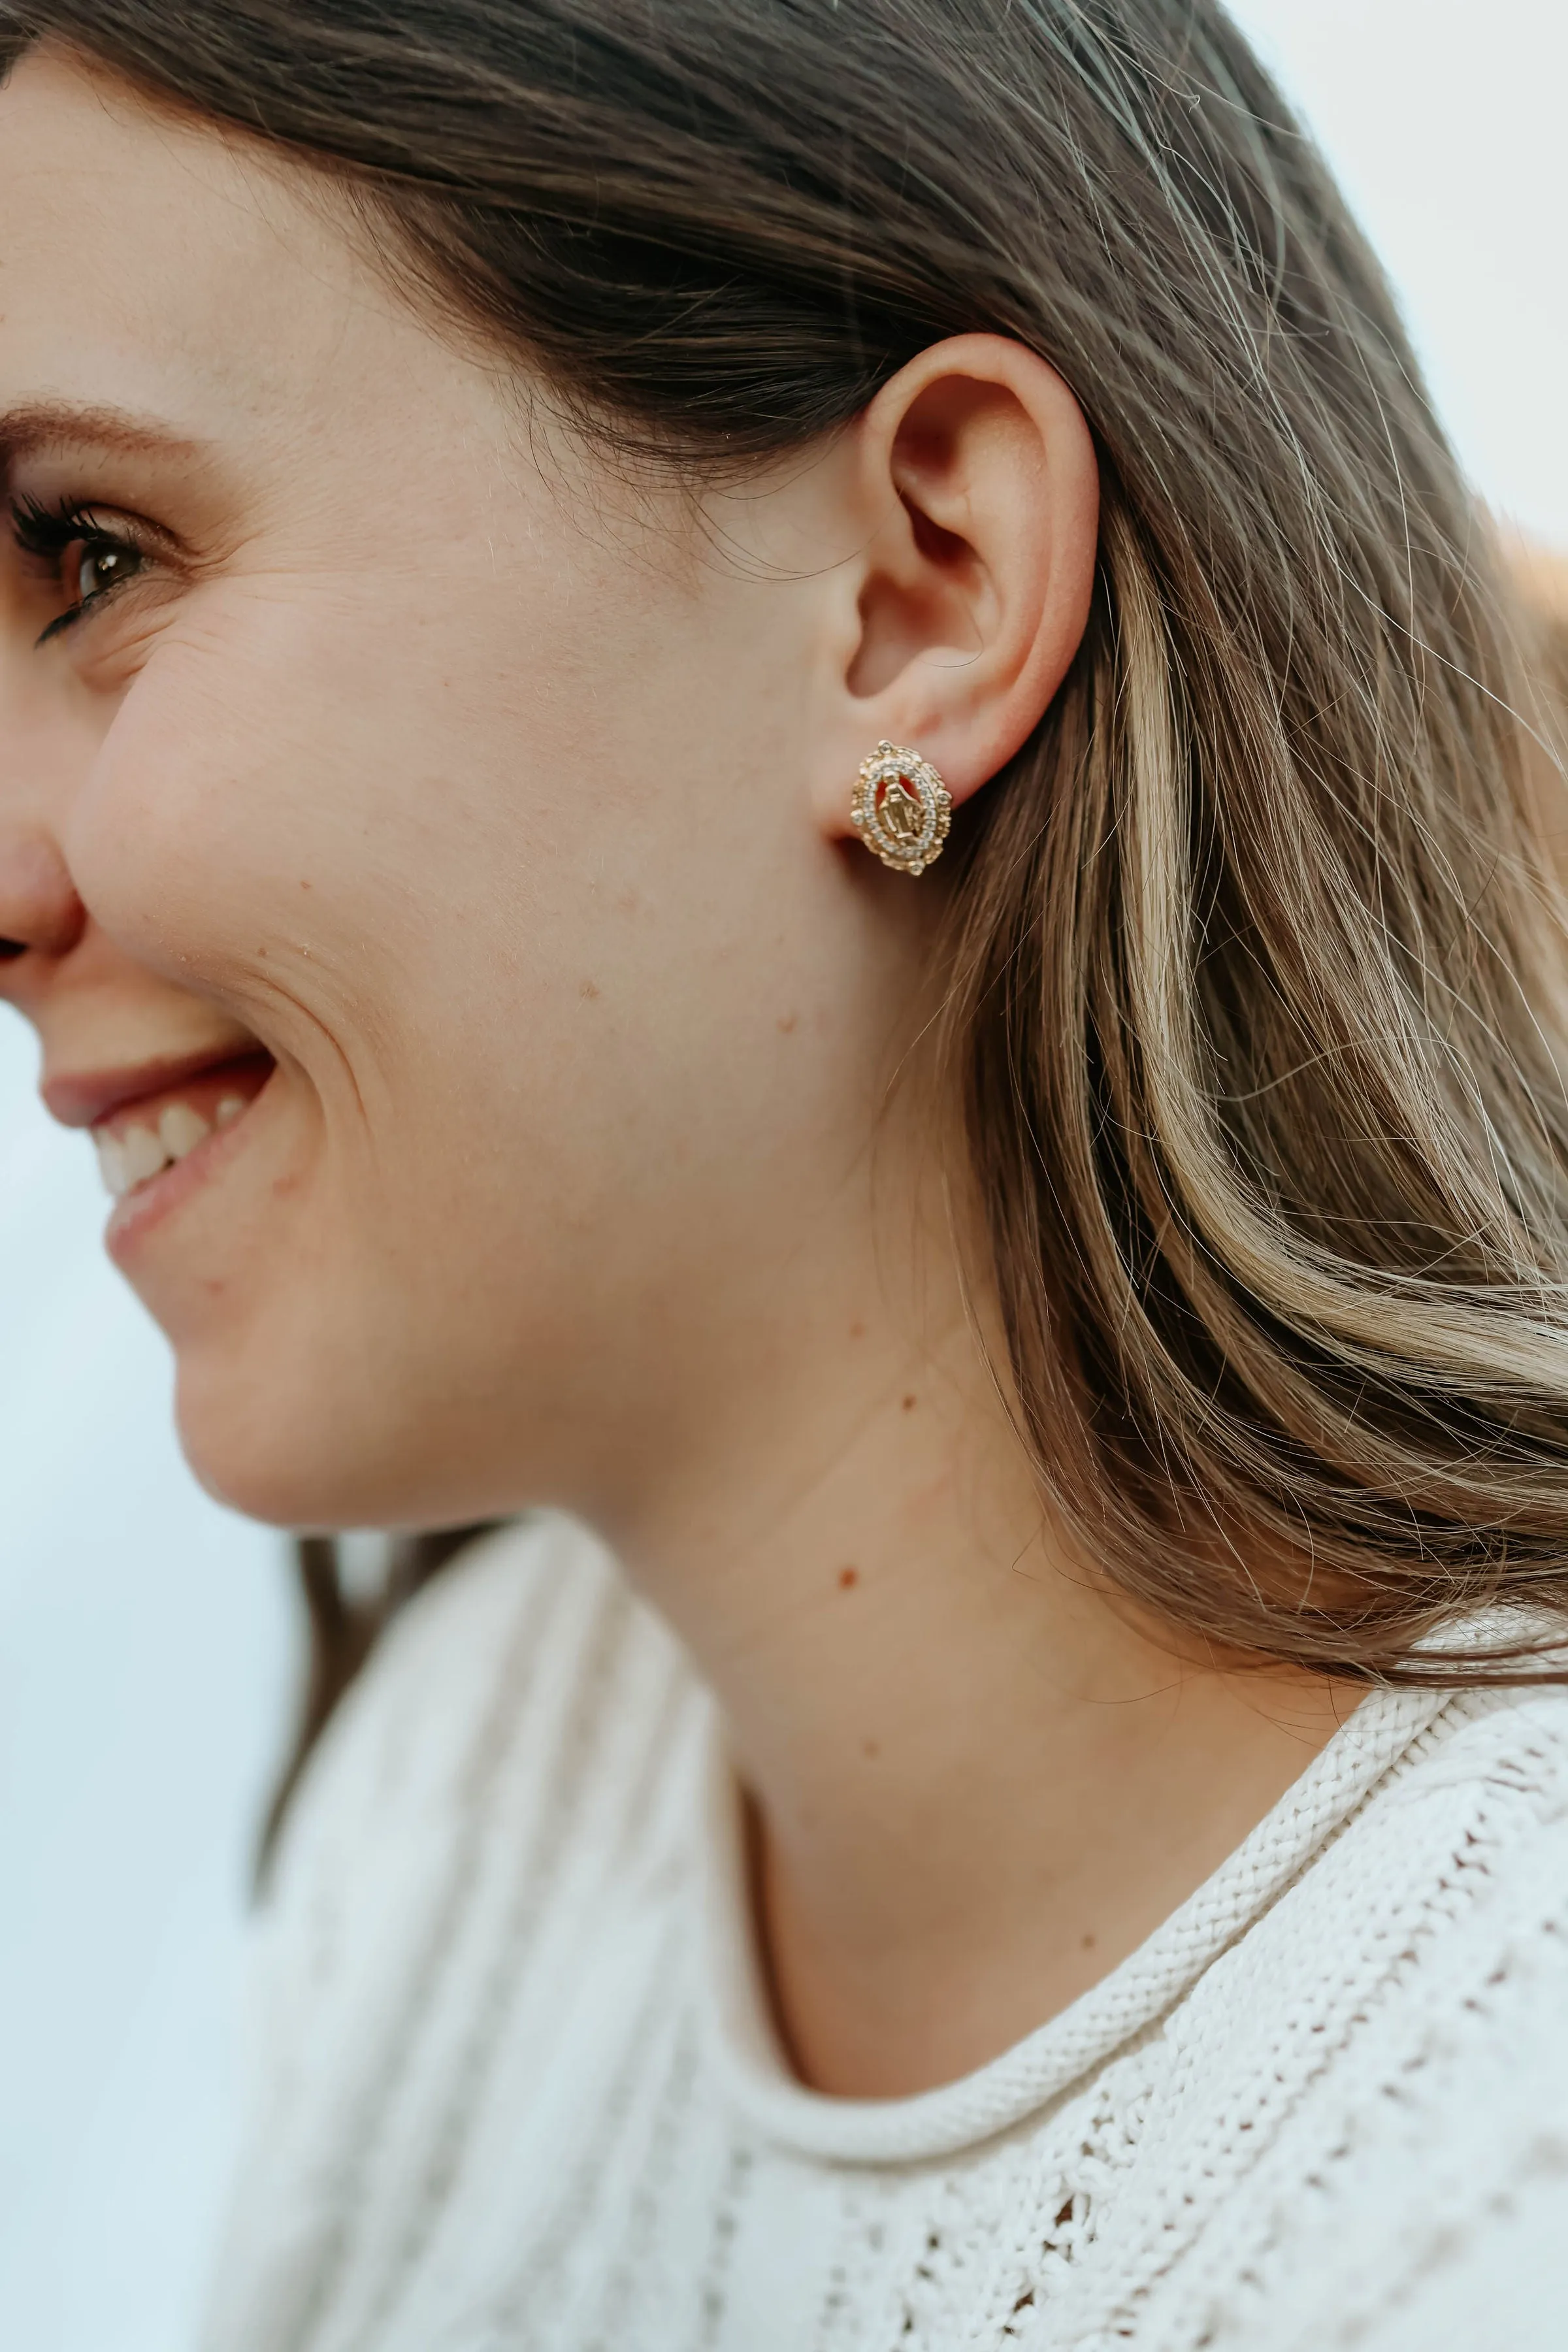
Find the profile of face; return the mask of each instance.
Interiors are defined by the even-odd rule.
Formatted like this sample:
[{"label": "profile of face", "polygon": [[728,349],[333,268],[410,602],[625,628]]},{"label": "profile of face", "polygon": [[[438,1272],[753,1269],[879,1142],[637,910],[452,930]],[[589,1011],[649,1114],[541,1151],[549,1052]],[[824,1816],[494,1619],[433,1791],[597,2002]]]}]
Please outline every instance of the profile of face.
[{"label": "profile of face", "polygon": [[844,436],[747,479],[695,490],[614,461],[564,425],[527,369],[435,320],[394,288],[325,184],[208,127],[178,121],[62,56],[36,53],[0,92],[0,205],[7,221],[0,339],[0,430],[16,531],[0,565],[0,986],[37,1029],[50,1108],[95,1133],[117,1200],[109,1245],[175,1349],[182,1434],[199,1475],[245,1510],[294,1524],[434,1523],[558,1498],[612,1519],[668,1460],[756,1408],[756,1367],[773,1367],[768,1412],[845,1331],[880,1312],[870,1271],[921,1185],[874,1180],[890,1082],[929,1011],[921,988],[944,886],[884,872],[850,834],[856,769],[883,736],[932,759],[961,803],[1026,739],[1070,658],[1087,611],[1095,541],[1093,449],[1074,404],[1043,362],[992,338],[966,338],[914,362]]}]

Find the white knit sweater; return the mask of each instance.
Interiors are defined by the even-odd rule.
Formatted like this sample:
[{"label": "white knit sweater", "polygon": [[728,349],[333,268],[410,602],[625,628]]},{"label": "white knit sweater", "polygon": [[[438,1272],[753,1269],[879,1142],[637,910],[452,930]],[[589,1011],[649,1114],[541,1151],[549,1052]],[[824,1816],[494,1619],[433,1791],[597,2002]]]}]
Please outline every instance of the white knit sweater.
[{"label": "white knit sweater", "polygon": [[581,1529],[550,1519],[486,1544],[407,1612],[329,1734],[297,1807],[267,1924],[261,2096],[214,2300],[208,2352],[1070,2352],[1245,2347],[1245,2352],[1565,2352],[1568,2328],[1568,1696],[1373,1695],[1246,1843],[1130,1960],[1024,2042],[964,2081],[906,2101],[865,2104],[809,2095],[780,2065],[748,1940],[734,1811],[706,1699],[672,1644]]}]

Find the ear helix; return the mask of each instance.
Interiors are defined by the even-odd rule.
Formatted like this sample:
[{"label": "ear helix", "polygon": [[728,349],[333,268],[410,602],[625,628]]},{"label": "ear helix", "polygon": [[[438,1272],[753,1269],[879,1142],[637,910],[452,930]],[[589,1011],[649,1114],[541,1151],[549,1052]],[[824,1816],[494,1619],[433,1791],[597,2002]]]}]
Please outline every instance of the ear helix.
[{"label": "ear helix", "polygon": [[866,848],[889,868],[918,877],[940,856],[951,825],[952,799],[935,767],[914,752],[884,740],[861,765],[851,803],[851,823]]}]

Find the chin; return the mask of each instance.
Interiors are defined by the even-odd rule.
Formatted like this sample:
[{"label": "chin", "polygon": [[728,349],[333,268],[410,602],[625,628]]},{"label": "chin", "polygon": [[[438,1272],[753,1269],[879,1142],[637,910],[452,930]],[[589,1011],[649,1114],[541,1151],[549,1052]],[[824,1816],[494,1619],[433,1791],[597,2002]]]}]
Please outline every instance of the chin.
[{"label": "chin", "polygon": [[249,1518],[284,1529],[328,1533],[356,1528],[418,1529],[448,1528],[510,1515],[541,1497],[519,1491],[516,1465],[501,1475],[474,1457],[461,1433],[437,1427],[438,1411],[391,1382],[360,1383],[323,1375],[320,1346],[294,1350],[281,1365],[269,1351],[236,1358],[226,1351],[181,1351],[177,1357],[176,1420],[184,1456],[200,1484],[216,1501]]},{"label": "chin", "polygon": [[328,1532],[390,1523],[373,1507],[374,1482],[346,1475],[341,1450],[295,1433],[290,1414],[278,1415],[265,1428],[250,1416],[226,1410],[195,1382],[195,1395],[188,1396],[183,1381],[176,1413],[179,1440],[187,1463],[199,1484],[216,1501],[248,1518],[284,1529]]},{"label": "chin", "polygon": [[309,1379],[247,1376],[200,1362],[178,1366],[175,1420],[184,1454],[199,1484],[218,1502],[251,1519],[285,1528],[328,1532],[350,1528],[424,1524],[416,1462],[391,1432],[375,1444],[342,1400],[324,1395]]}]

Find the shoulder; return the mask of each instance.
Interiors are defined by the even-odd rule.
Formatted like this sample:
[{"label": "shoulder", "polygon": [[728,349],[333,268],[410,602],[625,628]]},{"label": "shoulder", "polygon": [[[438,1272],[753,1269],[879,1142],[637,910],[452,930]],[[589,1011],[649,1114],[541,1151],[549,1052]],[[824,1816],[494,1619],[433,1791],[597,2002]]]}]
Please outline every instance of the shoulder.
[{"label": "shoulder", "polygon": [[1263,1944],[1293,1938],[1309,1964],[1357,1988],[1346,2016],[1346,2046],[1366,2066],[1381,2032],[1392,2048],[1427,2051],[1433,2067],[1452,2066],[1454,2095],[1515,2046],[1515,2023],[1545,1983],[1552,2063],[1568,2066],[1568,2003],[1558,1997],[1568,1960],[1568,1688],[1466,1692],[1450,1700],[1391,1769],[1261,1931]]},{"label": "shoulder", "polygon": [[278,1949],[272,1973],[289,1973],[286,1947],[310,1946],[308,1972],[318,1984],[377,1914],[421,1906],[434,1892],[425,1881],[447,1873],[456,1844],[481,1843],[498,1815],[563,1804],[585,1777],[619,1779],[617,1731],[665,1715],[693,1687],[681,1654],[661,1625],[630,1593],[612,1556],[584,1527],[558,1514],[542,1514],[475,1542],[395,1618],[331,1722],[309,1765],[284,1827],[266,1905],[266,1939]]},{"label": "shoulder", "polygon": [[[1248,2192],[1214,2218],[1207,2254],[1172,2292],[1190,2303],[1215,2346],[1266,2342],[1282,2351],[1354,2341],[1373,2352],[1438,2352],[1505,2338],[1521,2352],[1556,2347],[1568,2274],[1568,1690],[1465,1694],[1444,1707],[1331,1844],[1225,1962],[1205,1991],[1205,2075],[1223,2081],[1223,2114],[1210,2116],[1221,2168],[1249,2143]],[[1466,2330],[1489,2307],[1508,2315],[1497,2336]]]},{"label": "shoulder", "polygon": [[[1399,1749],[1289,1891],[1274,1922],[1264,1922],[1263,1937],[1330,1936],[1338,1947],[1381,1950],[1384,1930],[1400,1944],[1400,1972],[1438,1965],[1467,1934],[1492,1935],[1516,1899],[1546,1893],[1555,1882],[1568,1894],[1568,1686],[1459,1691],[1446,1701],[1432,1700],[1429,1719]],[[1394,1715],[1405,1701],[1387,1692],[1374,1696],[1341,1736],[1340,1745],[1375,1743],[1379,1714]]]},{"label": "shoulder", "polygon": [[291,2309],[325,2265],[374,2143],[399,2179],[417,2184],[434,2104],[462,2096],[467,2079],[452,2057],[492,2006],[500,1970],[511,1987],[526,1980],[563,1896],[570,1924],[591,1928],[610,1872],[630,1853],[651,1869],[666,1845],[703,1712],[699,1686],[672,1639],[631,1594],[608,1552],[574,1522],[543,1515],[474,1545],[395,1620],[312,1756],[286,1828],[258,1929],[248,2124],[220,2272],[226,2300],[239,2313]]},{"label": "shoulder", "polygon": [[520,1641],[548,1615],[552,1585],[566,1574],[598,1599],[611,1574],[608,1562],[586,1535],[565,1521],[530,1519],[478,1539],[409,1601],[385,1631],[315,1746],[285,1825],[274,1884],[285,1889],[322,1840],[383,1806],[431,1790],[466,1760],[480,1719],[505,1685]]},{"label": "shoulder", "polygon": [[1369,1800],[1320,1869],[1324,1894],[1359,1887],[1365,1936],[1375,1937],[1379,1919],[1399,1917],[1409,1951],[1398,1963],[1402,1979],[1443,1974],[1471,1944],[1484,1949],[1532,1921],[1555,1961],[1568,1895],[1568,1687],[1465,1692],[1449,1701]]}]

